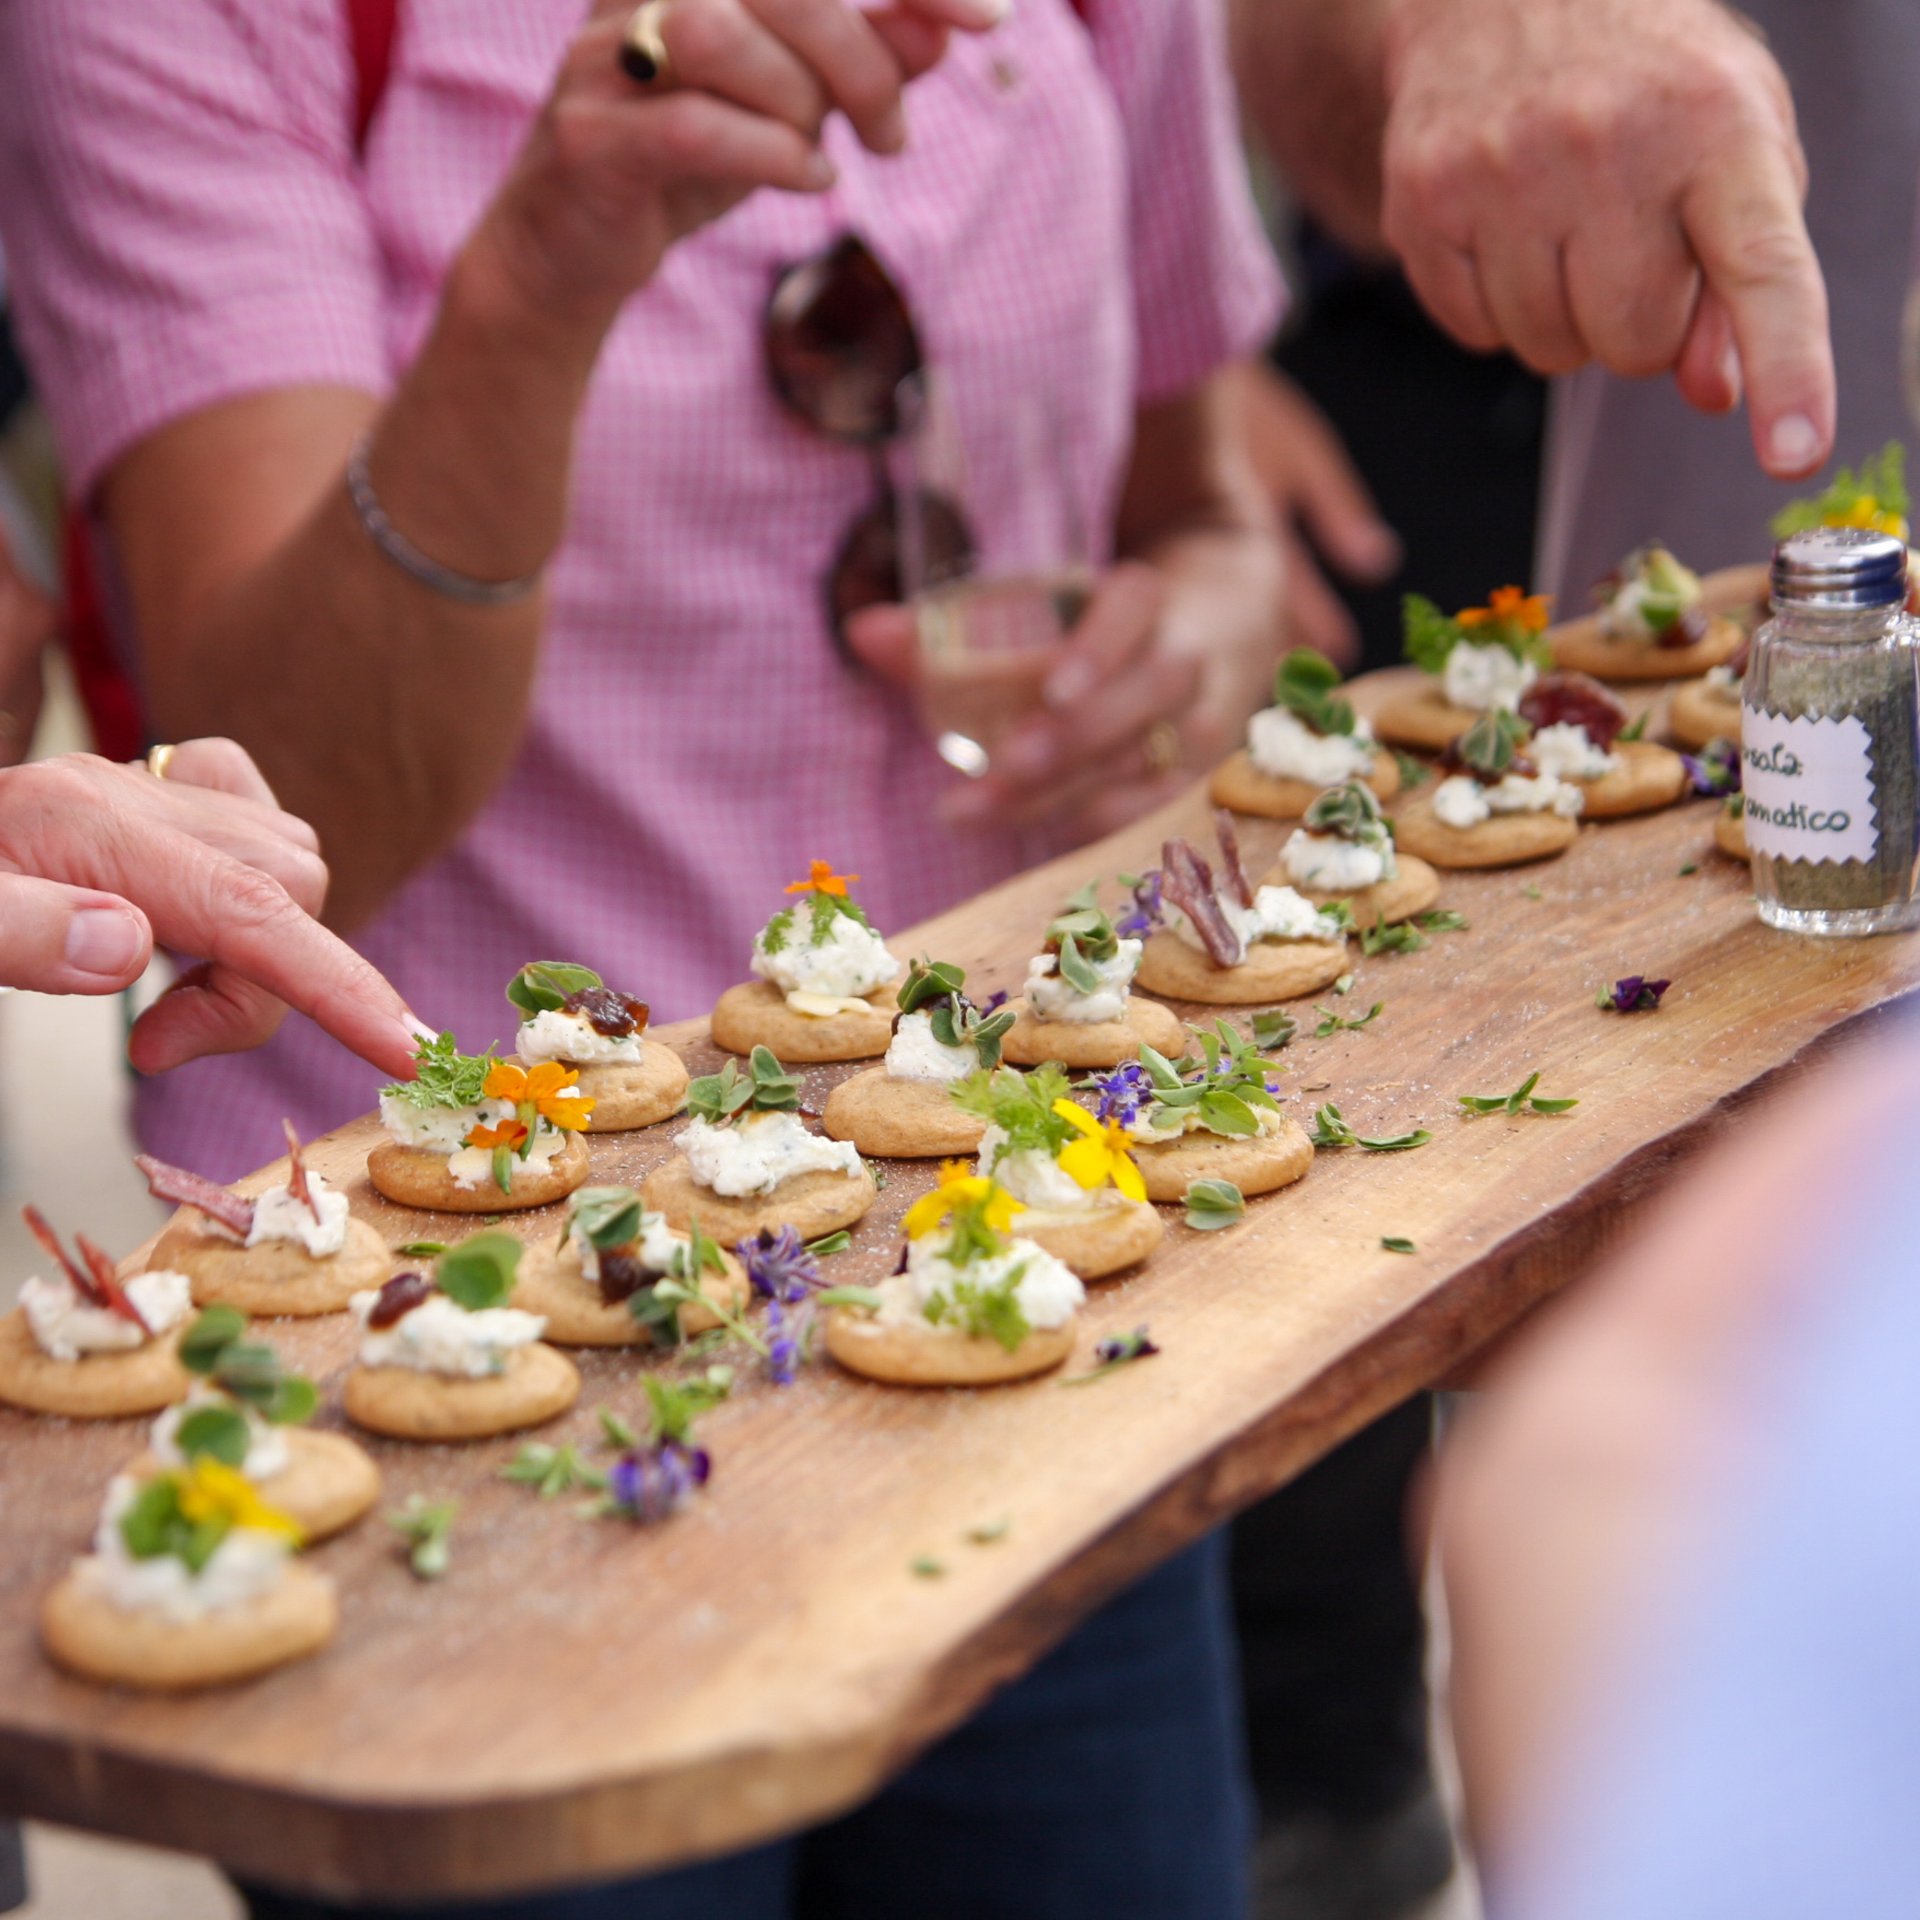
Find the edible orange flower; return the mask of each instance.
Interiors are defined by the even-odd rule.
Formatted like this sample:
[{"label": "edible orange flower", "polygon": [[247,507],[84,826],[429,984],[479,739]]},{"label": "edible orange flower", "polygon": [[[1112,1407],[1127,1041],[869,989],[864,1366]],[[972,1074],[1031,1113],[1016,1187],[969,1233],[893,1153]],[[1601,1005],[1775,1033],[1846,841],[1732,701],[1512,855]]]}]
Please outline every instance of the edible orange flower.
[{"label": "edible orange flower", "polygon": [[530,1137],[530,1129],[517,1119],[509,1118],[495,1126],[477,1125],[464,1141],[465,1146],[490,1150],[505,1149],[516,1152]]},{"label": "edible orange flower", "polygon": [[991,1178],[975,1175],[965,1160],[950,1160],[942,1164],[939,1187],[917,1200],[905,1215],[903,1225],[908,1237],[917,1239],[938,1229],[957,1213],[977,1212],[985,1228],[996,1235],[1007,1232],[1014,1218],[1024,1210],[1024,1204]]},{"label": "edible orange flower", "polygon": [[198,1454],[178,1476],[178,1503],[181,1516],[194,1526],[203,1526],[210,1521],[223,1520],[230,1526],[281,1535],[298,1545],[303,1537],[301,1527],[289,1516],[265,1502],[245,1475],[208,1454]]},{"label": "edible orange flower", "polygon": [[1115,1121],[1100,1121],[1075,1102],[1063,1098],[1054,1102],[1053,1113],[1070,1124],[1078,1137],[1064,1144],[1057,1155],[1058,1164],[1083,1190],[1096,1191],[1110,1183],[1126,1198],[1137,1201],[1146,1199],[1144,1180],[1132,1156],[1133,1141],[1125,1126]]},{"label": "edible orange flower", "polygon": [[540,1062],[528,1070],[510,1062],[498,1061],[490,1070],[482,1088],[487,1097],[512,1102],[530,1127],[536,1115],[565,1130],[583,1130],[596,1104],[590,1096],[561,1097],[578,1082],[578,1072],[555,1062]]},{"label": "edible orange flower", "polygon": [[830,862],[815,859],[810,862],[810,875],[808,879],[789,884],[784,890],[790,894],[816,893],[842,898],[847,897],[849,885],[861,879],[858,874],[841,875],[834,872]]},{"label": "edible orange flower", "polygon": [[1518,586],[1507,586],[1494,590],[1488,607],[1465,609],[1457,615],[1457,624],[1468,631],[1492,624],[1516,624],[1528,633],[1543,632],[1549,623],[1551,601],[1548,596],[1527,594]]}]

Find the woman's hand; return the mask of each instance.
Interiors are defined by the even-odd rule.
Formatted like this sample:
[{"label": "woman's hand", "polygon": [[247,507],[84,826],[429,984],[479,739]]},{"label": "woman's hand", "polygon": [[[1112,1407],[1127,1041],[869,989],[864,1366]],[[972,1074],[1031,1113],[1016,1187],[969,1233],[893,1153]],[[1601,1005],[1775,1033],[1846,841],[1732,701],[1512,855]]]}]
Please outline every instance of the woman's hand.
[{"label": "woman's hand", "polygon": [[0,532],[0,767],[10,766],[23,758],[31,746],[42,699],[42,658],[57,629],[57,612],[53,602],[19,571],[13,560],[4,532]]},{"label": "woman's hand", "polygon": [[282,810],[248,755],[230,740],[184,742],[173,755],[164,778],[81,754],[0,770],[0,984],[42,992],[102,994],[120,991],[143,975],[157,943],[200,960],[138,1019],[130,1039],[130,1058],[143,1073],[161,1071],[203,1054],[246,1049],[268,1038],[291,1004],[383,1071],[408,1077],[419,1024],[378,971],[315,921],[328,881],[312,829]]},{"label": "woman's hand", "polygon": [[604,328],[627,297],[650,279],[671,245],[761,188],[816,194],[834,182],[818,136],[830,111],[843,111],[864,144],[877,153],[896,153],[906,141],[903,87],[941,58],[949,29],[983,31],[1004,17],[1008,0],[898,0],[869,12],[837,0],[669,0],[659,30],[669,56],[670,85],[645,89],[626,76],[618,58],[634,0],[599,0],[573,44],[534,129],[469,251],[505,275],[521,312]]}]

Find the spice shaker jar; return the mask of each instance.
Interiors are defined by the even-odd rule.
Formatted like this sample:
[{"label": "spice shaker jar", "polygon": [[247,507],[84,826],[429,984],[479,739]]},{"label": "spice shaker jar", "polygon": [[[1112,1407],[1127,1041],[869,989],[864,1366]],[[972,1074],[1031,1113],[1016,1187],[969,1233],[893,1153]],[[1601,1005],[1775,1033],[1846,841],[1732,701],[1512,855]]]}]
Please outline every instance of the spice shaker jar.
[{"label": "spice shaker jar", "polygon": [[1906,615],[1907,551],[1903,540],[1864,528],[1823,527],[1796,534],[1777,546],[1772,565],[1772,617],[1755,636],[1742,694],[1742,763],[1745,825],[1759,916],[1774,928],[1830,936],[1868,935],[1920,924],[1916,885],[1920,848],[1915,785],[1920,776],[1920,623]]}]

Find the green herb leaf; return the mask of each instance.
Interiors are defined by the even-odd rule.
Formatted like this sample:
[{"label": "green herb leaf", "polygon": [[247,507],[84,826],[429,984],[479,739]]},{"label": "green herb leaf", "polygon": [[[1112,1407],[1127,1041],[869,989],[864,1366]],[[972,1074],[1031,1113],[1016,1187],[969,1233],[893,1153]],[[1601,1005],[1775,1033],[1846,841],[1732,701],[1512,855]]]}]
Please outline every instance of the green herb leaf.
[{"label": "green herb leaf", "polygon": [[977,1072],[954,1085],[950,1096],[957,1107],[994,1125],[1007,1137],[1000,1155],[1032,1149],[1053,1156],[1072,1134],[1072,1128],[1053,1111],[1054,1102],[1067,1097],[1071,1089],[1065,1070],[1053,1062],[1025,1074],[1011,1068]]},{"label": "green herb leaf", "polygon": [[597,1251],[606,1252],[634,1245],[641,1237],[645,1210],[638,1191],[613,1185],[579,1188],[569,1199],[566,1231],[562,1241],[578,1231]]},{"label": "green herb leaf", "polygon": [[1314,1038],[1325,1038],[1340,1032],[1361,1030],[1370,1025],[1382,1011],[1384,1003],[1376,1002],[1362,1015],[1346,1019],[1318,1004],[1313,1009],[1323,1017],[1314,1031]]},{"label": "green herb leaf", "polygon": [[1688,861],[1679,868],[1677,877],[1687,877],[1695,874],[1700,870],[1698,862]]},{"label": "green herb leaf", "polygon": [[1078,993],[1085,995],[1098,994],[1103,984],[1101,976],[1094,966],[1083,957],[1075,936],[1070,933],[1062,938],[1057,955],[1057,965],[1060,976]]},{"label": "green herb leaf", "polygon": [[1457,1095],[1461,1108],[1469,1115],[1500,1113],[1516,1115],[1526,1112],[1548,1115],[1563,1113],[1579,1105],[1577,1098],[1544,1099],[1534,1093],[1541,1076],[1537,1070],[1509,1094],[1496,1096]]},{"label": "green herb leaf", "polygon": [[437,1257],[446,1251],[446,1243],[428,1240],[417,1240],[401,1244],[394,1250],[403,1257],[428,1259]]},{"label": "green herb leaf", "polygon": [[1538,902],[1544,897],[1539,885],[1530,883],[1522,889],[1524,896],[1530,900]]},{"label": "green herb leaf", "polygon": [[184,1416],[175,1429],[174,1440],[181,1455],[189,1461],[201,1455],[208,1455],[235,1469],[242,1467],[250,1448],[250,1432],[244,1415],[234,1406],[208,1405],[193,1409]]},{"label": "green herb leaf", "polygon": [[945,1563],[934,1555],[922,1554],[915,1557],[910,1563],[910,1570],[916,1577],[930,1579],[943,1577],[947,1570]]},{"label": "green herb leaf", "polygon": [[484,1098],[484,1082],[498,1060],[492,1048],[477,1056],[460,1053],[452,1032],[444,1032],[431,1040],[420,1040],[415,1053],[416,1078],[411,1082],[392,1083],[383,1091],[416,1108],[459,1110],[478,1106]]},{"label": "green herb leaf", "polygon": [[467,1311],[481,1311],[506,1305],[512,1294],[523,1245],[515,1235],[504,1231],[488,1231],[472,1236],[449,1250],[439,1261],[434,1278],[437,1289]]},{"label": "green herb leaf", "polygon": [[1320,793],[1309,806],[1301,824],[1309,833],[1330,835],[1359,845],[1384,845],[1392,842],[1376,794],[1360,781],[1350,781]]},{"label": "green herb leaf", "polygon": [[1448,655],[1466,636],[1456,621],[1444,614],[1434,602],[1424,596],[1410,593],[1402,599],[1403,649],[1406,660],[1427,672],[1437,675],[1443,674]]},{"label": "green herb leaf", "polygon": [[1464,931],[1469,930],[1470,924],[1464,915],[1456,911],[1435,909],[1416,915],[1414,923],[1429,933]]},{"label": "green herb leaf", "polygon": [[1458,755],[1468,768],[1491,777],[1503,776],[1509,772],[1530,734],[1530,728],[1516,713],[1497,708],[1481,714],[1458,743]]},{"label": "green herb leaf", "polygon": [[994,1339],[1008,1353],[1015,1352],[1033,1330],[1018,1298],[1018,1285],[1026,1270],[1026,1262],[1019,1263],[997,1281],[986,1285],[960,1273],[927,1298],[921,1312],[930,1325],[954,1325],[969,1336]]},{"label": "green herb leaf", "polygon": [[1776,540],[1801,531],[1842,520],[1864,501],[1871,499],[1882,513],[1903,517],[1910,511],[1904,476],[1904,447],[1897,441],[1890,441],[1879,454],[1863,462],[1858,473],[1843,467],[1820,495],[1793,503],[1776,516],[1771,527]]},{"label": "green herb leaf", "polygon": [[1364,1137],[1357,1134],[1336,1105],[1329,1103],[1317,1109],[1309,1137],[1315,1148],[1335,1150],[1353,1146],[1371,1152],[1396,1152],[1412,1150],[1429,1143],[1433,1137],[1427,1130],[1419,1129],[1398,1136],[1384,1137]]},{"label": "green herb leaf", "polygon": [[190,1372],[203,1377],[211,1374],[224,1351],[243,1337],[247,1327],[247,1316],[230,1306],[217,1305],[203,1309],[182,1335],[177,1350],[181,1364]]},{"label": "green herb leaf", "polygon": [[1291,1014],[1283,1010],[1277,1009],[1255,1014],[1252,1021],[1252,1033],[1255,1044],[1264,1052],[1274,1052],[1285,1048],[1296,1036],[1298,1029],[1297,1022]]},{"label": "green herb leaf", "polygon": [[545,961],[527,964],[517,973],[506,989],[508,1001],[530,1018],[543,1011],[558,1010],[572,994],[605,985],[601,976],[592,970],[574,963]]},{"label": "green herb leaf", "polygon": [[1384,1236],[1379,1243],[1383,1250],[1398,1254],[1412,1255],[1418,1252],[1414,1241],[1408,1238],[1397,1236]]},{"label": "green herb leaf", "polygon": [[1432,777],[1432,768],[1397,747],[1390,750],[1401,779],[1402,787],[1409,791],[1416,789]]},{"label": "green herb leaf", "polygon": [[918,1011],[931,1002],[960,994],[965,982],[965,971],[954,964],[917,958],[911,963],[906,980],[898,993],[898,1006],[902,1014]]},{"label": "green herb leaf", "polygon": [[826,1258],[845,1251],[851,1245],[851,1236],[847,1230],[842,1229],[805,1244],[805,1251],[816,1258]]},{"label": "green herb leaf", "polygon": [[438,1579],[449,1569],[451,1537],[458,1513],[458,1502],[451,1500],[428,1502],[418,1493],[411,1496],[404,1507],[385,1516],[388,1524],[407,1545],[409,1564],[415,1576],[422,1580]]},{"label": "green herb leaf", "polygon": [[850,1285],[822,1289],[813,1296],[820,1306],[841,1306],[860,1311],[877,1312],[882,1304],[882,1296],[877,1288]]},{"label": "green herb leaf", "polygon": [[[1649,707],[1643,711],[1615,736],[1618,742],[1638,742],[1644,738],[1652,711]],[[1650,619],[1648,624],[1658,631],[1663,623]],[[1679,611],[1676,607],[1674,619],[1678,618]],[[1670,619],[1665,625],[1674,624]]]},{"label": "green herb leaf", "polygon": [[523,1444],[512,1460],[499,1470],[499,1477],[512,1483],[533,1487],[543,1500],[580,1489],[605,1490],[608,1477],[598,1468],[588,1463],[573,1444],[557,1446],[531,1442]]},{"label": "green herb leaf", "polygon": [[1377,917],[1373,927],[1362,931],[1361,938],[1363,957],[1374,957],[1383,953],[1410,953],[1424,949],[1430,942],[1410,921],[1388,925],[1383,918]]},{"label": "green herb leaf", "polygon": [[1197,1231],[1216,1231],[1235,1225],[1245,1214],[1245,1198],[1240,1188],[1233,1182],[1214,1179],[1190,1181],[1184,1196],[1187,1225]]},{"label": "green herb leaf", "polygon": [[731,1368],[713,1367],[704,1377],[679,1383],[668,1382],[655,1375],[647,1375],[643,1383],[649,1399],[652,1417],[648,1438],[650,1445],[668,1441],[684,1443],[689,1441],[696,1418],[730,1395],[733,1379]]},{"label": "green herb leaf", "polygon": [[637,1435],[627,1421],[612,1409],[601,1408],[597,1415],[605,1443],[622,1451],[634,1450],[639,1444]]},{"label": "green herb leaf", "polygon": [[994,1520],[974,1525],[967,1529],[964,1537],[970,1544],[981,1545],[997,1544],[1008,1536],[1011,1526],[1010,1517],[1002,1516]]}]

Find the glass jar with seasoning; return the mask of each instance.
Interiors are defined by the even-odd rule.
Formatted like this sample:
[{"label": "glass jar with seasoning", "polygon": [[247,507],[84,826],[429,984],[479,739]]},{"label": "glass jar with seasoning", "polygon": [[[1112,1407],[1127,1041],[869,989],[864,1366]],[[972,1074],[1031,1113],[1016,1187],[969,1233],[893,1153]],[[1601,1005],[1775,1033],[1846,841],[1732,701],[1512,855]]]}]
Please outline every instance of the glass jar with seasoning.
[{"label": "glass jar with seasoning", "polygon": [[1794,535],[1777,547],[1772,564],[1772,618],[1756,635],[1743,687],[1741,747],[1745,827],[1759,916],[1774,928],[1827,936],[1868,936],[1920,924],[1916,882],[1920,865],[1920,623],[1907,615],[1907,550],[1902,539],[1858,528],[1818,528]]}]

